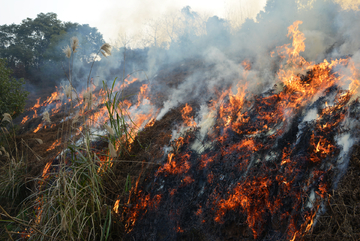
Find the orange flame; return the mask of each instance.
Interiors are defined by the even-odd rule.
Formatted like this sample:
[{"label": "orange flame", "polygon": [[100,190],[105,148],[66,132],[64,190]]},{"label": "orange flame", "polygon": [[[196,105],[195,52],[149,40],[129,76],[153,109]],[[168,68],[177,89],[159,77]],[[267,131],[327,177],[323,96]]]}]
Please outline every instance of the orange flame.
[{"label": "orange flame", "polygon": [[50,162],[48,162],[45,166],[43,170],[42,176],[43,180],[44,178],[45,180],[48,175],[48,172],[51,166],[52,162],[51,160]]},{"label": "orange flame", "polygon": [[190,127],[196,127],[197,124],[196,123],[193,118],[194,117],[190,117],[189,115],[192,111],[192,107],[190,106],[186,103],[184,108],[181,110],[182,116],[183,119],[185,124]]},{"label": "orange flame", "polygon": [[25,116],[22,121],[21,124],[24,124],[29,118],[29,116]]},{"label": "orange flame", "polygon": [[55,149],[55,148],[61,144],[59,140],[57,140],[45,151],[50,151]]}]

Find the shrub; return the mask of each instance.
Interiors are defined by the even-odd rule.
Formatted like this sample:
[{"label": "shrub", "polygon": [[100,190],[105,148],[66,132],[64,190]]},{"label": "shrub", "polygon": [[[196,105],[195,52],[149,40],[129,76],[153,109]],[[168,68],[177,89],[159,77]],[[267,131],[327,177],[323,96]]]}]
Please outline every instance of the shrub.
[{"label": "shrub", "polygon": [[7,68],[6,62],[4,59],[0,59],[0,115],[1,117],[4,113],[8,113],[15,117],[23,111],[28,92],[24,90],[24,86],[25,82],[23,79],[16,79],[13,77],[11,77],[13,71],[9,68]]}]

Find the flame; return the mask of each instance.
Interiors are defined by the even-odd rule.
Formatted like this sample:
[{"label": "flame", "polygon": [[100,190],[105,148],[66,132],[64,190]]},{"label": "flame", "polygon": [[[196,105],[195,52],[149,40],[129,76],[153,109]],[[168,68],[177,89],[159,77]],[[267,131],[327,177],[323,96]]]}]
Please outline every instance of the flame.
[{"label": "flame", "polygon": [[[251,64],[247,59],[241,63],[244,70],[242,78],[238,83],[236,94],[232,93],[232,87],[218,93],[217,99],[212,99],[208,106],[211,111],[217,112],[218,116],[212,134],[205,136],[212,140],[220,151],[215,152],[208,150],[198,158],[193,157],[192,152],[187,149],[186,138],[181,137],[172,143],[173,150],[167,156],[167,161],[154,173],[157,179],[177,176],[180,183],[167,188],[165,192],[174,201],[185,186],[195,185],[194,167],[198,170],[211,187],[216,187],[206,201],[213,213],[206,213],[206,207],[193,211],[197,216],[214,214],[213,220],[221,224],[227,212],[232,211],[246,216],[246,223],[251,230],[255,239],[260,237],[271,215],[279,215],[281,223],[288,223],[286,234],[287,239],[292,240],[300,238],[312,229],[321,198],[325,198],[329,189],[322,177],[326,171],[321,169],[321,164],[330,157],[338,156],[339,149],[331,130],[338,130],[345,119],[345,110],[360,88],[358,67],[349,59],[326,60],[317,64],[305,60],[301,55],[305,48],[305,35],[299,31],[300,21],[295,21],[288,29],[288,37],[293,41],[276,49],[276,53],[281,59],[281,65],[276,75],[277,87],[263,95],[251,96],[246,91]],[[318,101],[318,117],[311,122],[316,126],[306,137],[306,145],[298,147],[292,143],[283,143],[281,149],[275,158],[263,160],[259,158],[261,152],[267,152],[279,144],[278,140],[287,141],[283,134],[287,132],[294,117],[298,118],[305,108],[329,92],[332,86],[344,86],[349,83],[349,90],[338,91],[330,105],[327,101]],[[237,170],[243,177],[223,191],[220,182],[224,176],[212,168],[220,165],[232,165],[236,168],[231,174],[236,178]],[[136,219],[147,212],[146,206],[161,187],[157,189],[153,193],[145,195],[141,190],[137,193],[139,200],[137,204],[140,209],[131,209],[131,228],[135,223]],[[197,127],[192,108],[187,102],[181,112],[185,126]],[[313,206],[305,208],[303,197],[308,194],[309,189],[314,189],[316,196]],[[309,169],[310,177],[305,177],[304,186],[295,189],[304,167]],[[286,202],[291,202],[292,210],[304,209],[305,214],[302,218],[284,209]],[[346,75],[340,72],[334,72],[340,67],[347,67],[351,73]],[[303,155],[298,155],[296,148],[301,148]],[[227,160],[235,160],[237,163],[227,163]],[[260,140],[267,137],[267,143]],[[271,55],[276,55],[274,50]],[[286,196],[287,200],[282,199]]]},{"label": "flame", "polygon": [[119,204],[120,200],[118,200],[120,199],[116,200],[115,204],[114,205],[113,210],[117,215],[119,212],[118,207],[119,209]]},{"label": "flame", "polygon": [[251,68],[251,64],[249,60],[244,60],[241,64],[245,70],[249,71],[250,69],[251,71],[252,66]]},{"label": "flame", "polygon": [[190,159],[190,155],[187,153],[177,157],[175,161],[174,159],[169,163],[165,163],[163,167],[160,167],[156,174],[157,175],[161,173],[165,173],[166,175],[170,174],[170,175],[186,173],[190,168],[190,163],[187,161]]},{"label": "flame", "polygon": [[52,162],[51,160],[50,162],[48,162],[45,166],[43,170],[42,177],[44,180],[47,178],[49,169],[50,169]]},{"label": "flame", "polygon": [[24,124],[29,118],[29,116],[25,116],[22,121],[21,124]]},{"label": "flame", "polygon": [[37,103],[30,109],[34,111],[33,117],[31,118],[35,118],[39,115],[37,115],[37,110],[40,106],[40,102],[39,104],[41,98],[40,96],[37,100]]},{"label": "flame", "polygon": [[180,233],[184,232],[184,231],[179,225],[176,229],[176,231]]},{"label": "flame", "polygon": [[[53,103],[58,100],[59,100],[62,95],[63,97],[63,94],[60,94],[58,90],[54,92],[52,92],[50,97],[46,97],[48,98],[40,105],[42,106],[46,106]],[[57,87],[56,88],[57,90]]]},{"label": "flame", "polygon": [[[99,173],[101,172],[105,172],[107,169],[112,167],[113,165],[113,158],[109,158],[106,156],[100,156],[100,160],[99,165],[97,172]],[[110,154],[109,155],[110,157]]]},{"label": "flame", "polygon": [[193,118],[194,117],[190,117],[189,115],[192,111],[192,107],[190,106],[186,103],[184,108],[181,110],[182,116],[183,119],[185,124],[190,127],[196,127],[197,124],[196,123]]},{"label": "flame", "polygon": [[267,187],[271,185],[271,180],[266,177],[258,178],[256,177],[252,180],[248,180],[242,183],[238,183],[234,190],[234,193],[231,193],[228,199],[220,201],[218,205],[219,207],[214,219],[217,222],[221,222],[221,217],[225,215],[226,210],[234,209],[238,206],[242,208],[246,212],[247,216],[247,222],[249,226],[253,231],[254,237],[256,240],[258,233],[262,230],[265,223],[262,218],[265,211],[264,207],[274,212],[279,208],[269,201],[269,191]]},{"label": "flame", "polygon": [[134,210],[135,211],[130,213],[130,217],[127,219],[125,227],[128,233],[129,232],[132,230],[133,225],[134,225],[136,220],[139,216],[142,210],[146,210],[144,209],[149,208],[152,210],[154,210],[158,209],[160,202],[162,198],[162,195],[157,195],[152,198],[151,199],[150,195],[146,195],[145,197],[138,202],[132,210]]},{"label": "flame", "polygon": [[37,127],[33,132],[35,133],[39,131],[43,126],[43,123],[40,123]]},{"label": "flame", "polygon": [[46,150],[47,152],[53,150],[62,143],[58,140],[57,140]]},{"label": "flame", "polygon": [[127,87],[131,84],[137,81],[139,79],[137,78],[132,78],[131,80],[125,79],[123,83],[120,86],[118,81],[118,84],[115,86],[114,91],[119,91]]},{"label": "flame", "polygon": [[[286,196],[290,200],[294,210],[302,209],[302,199],[311,185],[313,186],[318,198],[325,198],[329,188],[322,179],[323,172],[317,169],[323,161],[330,157],[335,156],[339,149],[334,140],[334,136],[329,134],[333,129],[337,129],[345,119],[344,109],[360,89],[358,68],[350,59],[326,60],[317,64],[305,60],[301,55],[305,48],[305,35],[299,31],[300,21],[296,21],[289,27],[287,35],[293,42],[276,48],[277,55],[282,59],[280,68],[277,74],[277,88],[263,96],[251,96],[247,93],[249,72],[252,68],[250,61],[246,60],[241,63],[244,70],[242,77],[237,86],[236,95],[232,92],[235,88],[230,87],[223,91],[217,93],[218,98],[212,100],[208,106],[211,111],[218,114],[212,135],[205,136],[219,146],[219,152],[208,151],[195,160],[192,152],[187,149],[188,139],[183,137],[176,139],[172,144],[172,151],[167,154],[166,162],[155,171],[156,178],[177,176],[180,184],[165,189],[163,194],[155,194],[138,190],[138,180],[135,187],[130,192],[128,203],[124,207],[126,230],[130,232],[139,218],[150,210],[157,210],[167,192],[174,201],[181,189],[193,185],[196,177],[192,171],[194,167],[204,174],[204,182],[217,187],[208,198],[207,202],[211,207],[213,219],[216,223],[222,223],[227,212],[233,211],[246,215],[246,223],[251,230],[255,239],[261,235],[270,215],[277,214],[283,222],[288,222],[287,239],[295,240],[311,230],[319,206],[318,202],[307,211],[303,221],[282,208],[286,204],[280,197]],[[292,118],[334,85],[343,85],[349,82],[349,91],[340,91],[334,98],[334,103],[322,102],[318,109],[318,116],[313,122],[317,126],[308,134],[309,145],[301,148],[309,155],[297,156],[293,145],[285,142],[275,161],[259,160],[260,153],[270,150],[272,146],[278,145],[277,138],[282,136],[289,128]],[[150,85],[142,84],[137,98],[121,100],[115,108],[127,118],[127,125],[131,131],[125,135],[130,135],[129,142],[133,142],[139,129],[155,125],[155,108],[142,108],[151,104],[149,96]],[[95,95],[96,86],[93,85],[79,94],[80,98],[74,107],[80,116],[86,116],[86,121],[79,128],[79,135],[85,126],[97,127],[109,121],[110,117],[105,102],[106,91],[102,89]],[[237,179],[226,191],[221,190],[219,182],[223,177],[211,168],[219,164],[224,165],[234,165],[236,170],[231,175],[236,176],[236,171],[244,175],[241,180]],[[306,182],[306,186],[294,190],[302,165],[315,166]],[[189,127],[196,127],[193,109],[187,102],[181,112],[184,124]],[[45,106],[56,103],[51,113],[58,113],[62,104],[58,102],[64,95],[55,91],[41,106]],[[125,79],[123,83],[117,82],[113,91],[119,91],[138,80],[134,78],[130,80]],[[111,159],[101,156],[98,172],[107,168],[107,164],[112,165]],[[352,75],[344,75],[332,71],[339,66],[347,66]],[[197,216],[208,215],[207,209],[201,207],[195,211]],[[112,210],[118,215],[120,199],[117,199]],[[32,109],[35,113],[33,117],[37,116],[37,111],[40,105],[40,97]],[[51,151],[61,144],[57,139],[46,151]],[[42,172],[44,180],[51,165],[49,161]],[[119,136],[115,147],[119,149],[120,141],[125,136]],[[138,202],[131,204],[131,195],[135,195]],[[251,165],[255,165],[259,171],[254,174]],[[34,130],[34,134],[43,127],[42,123]],[[236,141],[229,141],[236,132]],[[235,164],[225,162],[228,160],[236,160]],[[178,224],[177,232],[184,231]],[[267,137],[267,143],[260,141]],[[94,104],[88,103],[89,97]],[[270,54],[275,57],[275,51]],[[273,196],[275,188],[277,195]]]},{"label": "flame", "polygon": [[139,107],[144,99],[148,99],[147,95],[148,93],[148,86],[147,84],[143,84],[140,88],[140,91],[138,95],[138,100],[137,107]]},{"label": "flame", "polygon": [[155,118],[151,118],[149,122],[145,125],[145,129],[146,128],[153,126],[155,124],[156,120]]}]

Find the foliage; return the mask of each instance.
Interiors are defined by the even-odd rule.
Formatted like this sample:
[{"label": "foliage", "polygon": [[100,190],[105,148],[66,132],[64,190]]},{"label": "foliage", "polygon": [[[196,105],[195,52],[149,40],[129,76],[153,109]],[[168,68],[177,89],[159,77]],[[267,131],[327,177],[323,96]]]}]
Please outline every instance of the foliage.
[{"label": "foliage", "polygon": [[12,72],[9,68],[7,68],[5,60],[0,59],[0,113],[1,117],[4,113],[10,113],[13,117],[16,116],[22,112],[24,108],[26,99],[28,94],[28,92],[24,90],[23,86],[25,82],[22,78],[18,80],[11,76]]},{"label": "foliage", "polygon": [[37,205],[41,206],[41,210],[35,215],[37,220],[36,225],[39,232],[35,232],[30,236],[29,240],[47,240],[50,236],[55,239],[74,240],[107,240],[109,236],[111,221],[111,207],[104,204],[104,192],[101,174],[105,174],[98,171],[100,159],[93,153],[89,153],[75,146],[69,146],[69,152],[72,157],[70,161],[72,163],[70,167],[62,163],[51,166],[55,171],[50,173],[39,179],[40,186],[39,191],[33,194],[32,199],[38,201],[28,210],[37,210]]},{"label": "foliage", "polygon": [[5,58],[8,63],[9,67],[13,69],[16,77],[23,77],[35,84],[46,81],[46,83],[52,84],[56,81],[60,80],[64,77],[63,64],[65,61],[65,57],[62,53],[62,49],[68,44],[68,40],[74,36],[79,37],[81,47],[78,52],[77,56],[79,64],[88,64],[91,59],[91,54],[98,50],[104,42],[103,38],[96,28],[93,28],[86,24],[82,25],[76,23],[64,22],[58,19],[56,13],[39,13],[35,19],[28,18],[24,20],[20,24],[0,25],[0,58]]},{"label": "foliage", "polygon": [[[1,127],[0,130],[0,206],[1,214],[5,212],[9,215],[3,208],[5,208],[11,215],[22,214],[21,208],[23,200],[30,194],[26,187],[26,173],[27,175],[26,159],[22,152],[19,151],[18,146],[27,145],[22,141],[21,143],[17,143],[15,126],[13,125],[11,117],[7,112],[2,119],[1,123],[5,122],[9,124],[10,128]],[[1,238],[5,235],[4,230],[21,231],[18,227],[2,219],[1,215],[0,218],[0,240],[6,240]]]},{"label": "foliage", "polygon": [[129,115],[124,109],[126,109],[122,106],[121,97],[121,92],[114,91],[114,87],[117,79],[115,79],[110,89],[103,80],[103,86],[106,91],[106,100],[105,105],[107,109],[109,117],[110,125],[114,132],[114,135],[110,135],[109,141],[115,146],[117,140],[119,143],[120,155],[126,152],[129,144],[133,142],[136,130],[136,129],[128,124],[132,121]]}]

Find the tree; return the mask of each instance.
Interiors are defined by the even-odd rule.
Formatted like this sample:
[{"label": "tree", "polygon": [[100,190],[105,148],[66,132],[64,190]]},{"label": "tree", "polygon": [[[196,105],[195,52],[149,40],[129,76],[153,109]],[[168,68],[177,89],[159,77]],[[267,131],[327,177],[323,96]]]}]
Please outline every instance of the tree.
[{"label": "tree", "polygon": [[66,28],[57,17],[56,13],[39,13],[35,19],[28,18],[22,21],[22,23],[18,25],[14,24],[0,26],[0,57],[5,58],[12,69],[21,68],[25,70],[25,76],[16,76],[19,77],[29,77],[31,71],[39,72],[40,66],[42,65],[44,58],[44,54],[50,43],[51,37],[55,35],[58,35]]},{"label": "tree", "polygon": [[64,78],[63,65],[66,59],[62,51],[63,48],[68,45],[71,38],[75,36],[79,39],[79,43],[80,47],[76,54],[76,62],[83,67],[92,62],[94,55],[105,42],[102,36],[95,27],[93,28],[86,24],[82,25],[77,23],[65,22],[60,21],[55,13],[39,13],[35,19],[28,18],[24,20],[19,25],[13,24],[0,26],[0,58],[6,58],[9,67],[13,69],[15,77],[21,78],[25,78],[34,84],[43,83],[51,85],[55,82]]},{"label": "tree", "polygon": [[28,92],[24,90],[23,86],[25,82],[22,78],[18,80],[11,76],[12,70],[7,67],[5,59],[0,59],[0,112],[1,118],[4,113],[8,113],[14,117],[15,117],[23,111]]}]

